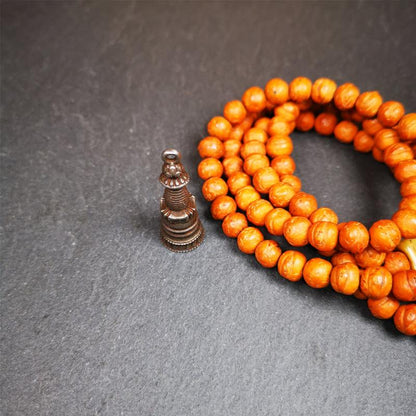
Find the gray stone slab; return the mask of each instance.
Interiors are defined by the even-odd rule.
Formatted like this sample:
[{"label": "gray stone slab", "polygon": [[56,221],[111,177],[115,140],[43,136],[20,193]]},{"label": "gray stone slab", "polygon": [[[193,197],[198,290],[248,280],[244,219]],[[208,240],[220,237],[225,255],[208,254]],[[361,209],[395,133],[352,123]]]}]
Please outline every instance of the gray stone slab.
[{"label": "gray stone slab", "polygon": [[[224,238],[219,223],[212,220],[200,192],[201,181],[197,177],[197,143],[204,135],[207,121],[251,85],[264,85],[270,77],[329,76],[340,82],[353,81],[363,90],[379,89],[384,98],[402,101],[408,111],[416,111],[415,67],[416,58],[415,2],[376,2],[182,3],[65,1],[59,2],[1,2],[1,217],[2,221],[1,304],[2,327],[1,354],[2,415],[251,415],[409,415],[415,412],[416,340],[399,335],[391,323],[372,319],[364,302],[326,290],[318,291],[282,280],[275,270],[261,269],[254,258],[238,252],[235,241]],[[320,205],[333,207],[343,221],[355,219],[370,225],[374,220],[391,216],[399,202],[399,187],[385,166],[330,138],[294,133],[295,158],[304,189],[316,195]],[[158,242],[161,153],[166,147],[178,147],[193,179],[189,189],[195,194],[207,235],[202,247],[182,256],[169,252]]]}]

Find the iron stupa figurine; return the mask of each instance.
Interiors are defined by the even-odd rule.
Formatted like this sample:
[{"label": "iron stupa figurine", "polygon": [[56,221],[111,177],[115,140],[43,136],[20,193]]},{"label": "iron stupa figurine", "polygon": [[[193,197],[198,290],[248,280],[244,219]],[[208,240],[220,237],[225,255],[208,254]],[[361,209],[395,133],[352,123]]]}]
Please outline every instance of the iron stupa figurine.
[{"label": "iron stupa figurine", "polygon": [[172,251],[181,252],[187,252],[199,246],[203,240],[204,236],[204,230],[198,215],[195,202],[195,197],[189,193],[186,186],[190,180],[189,176],[181,162],[181,155],[176,149],[167,149],[162,154],[163,165],[161,174],[159,179],[165,189],[160,205],[161,217],[161,238],[164,245]]}]

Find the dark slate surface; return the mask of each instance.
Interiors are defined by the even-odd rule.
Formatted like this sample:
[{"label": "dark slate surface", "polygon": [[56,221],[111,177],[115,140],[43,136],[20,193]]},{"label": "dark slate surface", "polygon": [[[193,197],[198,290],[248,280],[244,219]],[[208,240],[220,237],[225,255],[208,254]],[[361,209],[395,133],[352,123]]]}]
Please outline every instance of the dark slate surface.
[{"label": "dark slate surface", "polygon": [[[207,121],[251,85],[262,85],[274,75],[290,80],[297,75],[333,77],[338,83],[353,81],[364,90],[379,89],[385,99],[399,99],[409,111],[416,111],[415,67],[416,63],[415,2],[369,3],[192,3],[68,2],[2,2],[2,77],[1,192],[2,246],[1,280],[2,352],[1,357],[2,415],[358,415],[411,415],[415,408],[416,340],[399,335],[390,322],[376,321],[367,311],[365,302],[282,280],[275,271],[260,268],[254,258],[238,253],[235,242],[224,237],[201,197],[196,147]],[[316,195],[320,204],[334,207],[342,220],[357,219],[367,223],[393,214],[399,201],[399,188],[385,167],[347,147],[312,133],[294,134],[296,163],[305,188]],[[168,252],[158,241],[161,153],[165,147],[178,147],[193,179],[189,189],[195,194],[207,235],[204,245],[185,256]]]}]

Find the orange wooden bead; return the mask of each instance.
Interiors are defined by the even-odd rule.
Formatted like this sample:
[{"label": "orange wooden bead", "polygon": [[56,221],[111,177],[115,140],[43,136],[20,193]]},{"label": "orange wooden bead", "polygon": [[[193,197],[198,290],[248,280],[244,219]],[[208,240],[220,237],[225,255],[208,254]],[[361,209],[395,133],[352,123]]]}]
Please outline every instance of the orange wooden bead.
[{"label": "orange wooden bead", "polygon": [[397,272],[402,271],[409,270],[410,268],[410,263],[407,257],[404,253],[395,251],[387,253],[384,264],[384,267],[394,276]]},{"label": "orange wooden bead", "polygon": [[347,111],[342,111],[340,114],[340,118],[344,120],[351,121],[353,121],[352,114],[353,110],[349,110]]},{"label": "orange wooden bead", "polygon": [[283,234],[289,244],[295,247],[299,247],[304,246],[308,244],[308,231],[311,226],[310,222],[307,218],[298,216],[293,216],[287,220],[284,224],[283,229]]},{"label": "orange wooden bead", "polygon": [[354,138],[356,135],[358,131],[358,127],[353,123],[349,121],[343,121],[339,122],[336,126],[334,130],[334,134],[337,140],[342,143],[349,143],[353,142]]},{"label": "orange wooden bead", "polygon": [[407,179],[413,176],[416,176],[416,161],[414,160],[408,160],[401,162],[395,166],[394,171],[394,175],[397,181],[401,183]]},{"label": "orange wooden bead", "polygon": [[416,238],[416,211],[411,209],[401,209],[394,214],[392,218],[393,222],[397,225],[400,231],[403,238]]},{"label": "orange wooden bead", "polygon": [[313,84],[311,93],[311,97],[314,102],[318,104],[326,104],[331,102],[334,97],[335,92],[338,87],[334,81],[327,78],[318,78]]},{"label": "orange wooden bead", "polygon": [[399,243],[401,239],[401,235],[400,231],[398,227],[393,221],[384,219],[376,222],[371,226],[369,231],[370,235],[370,242],[373,248],[381,252],[386,252],[393,251]]},{"label": "orange wooden bead", "polygon": [[373,316],[379,319],[390,319],[394,315],[398,308],[399,308],[400,304],[393,296],[388,296],[378,299],[368,299],[367,304],[370,311]]},{"label": "orange wooden bead", "polygon": [[412,194],[403,198],[399,205],[399,210],[406,209],[416,210],[416,194]]},{"label": "orange wooden bead", "polygon": [[353,141],[354,149],[359,152],[365,153],[369,152],[373,149],[374,143],[374,139],[369,135],[363,131],[359,131],[355,136]]},{"label": "orange wooden bead", "polygon": [[290,122],[286,120],[279,116],[276,116],[271,119],[269,124],[268,127],[268,134],[271,136],[287,136],[292,133],[295,127],[295,122]]},{"label": "orange wooden bead", "polygon": [[255,250],[255,256],[257,260],[263,267],[268,268],[272,268],[276,266],[279,258],[282,252],[281,248],[279,247],[278,243],[272,240],[264,240],[258,244]]},{"label": "orange wooden bead", "polygon": [[416,142],[414,141],[410,142],[407,143],[411,146],[411,147],[414,154],[416,157]]},{"label": "orange wooden bead", "polygon": [[337,122],[337,118],[334,114],[328,113],[321,113],[316,117],[314,126],[317,133],[322,134],[320,135],[328,136],[332,134],[336,126]]},{"label": "orange wooden bead", "polygon": [[406,305],[401,305],[397,310],[394,316],[394,322],[397,329],[404,334],[410,336],[416,336],[416,304],[408,304]]},{"label": "orange wooden bead", "polygon": [[383,298],[389,294],[392,288],[392,283],[393,279],[391,274],[386,268],[382,267],[367,267],[361,275],[360,288],[361,292],[366,296],[370,298],[377,299]]},{"label": "orange wooden bead", "polygon": [[318,251],[319,254],[324,257],[329,257],[329,258],[336,254],[337,252],[337,250],[335,249],[327,251]]},{"label": "orange wooden bead", "polygon": [[346,111],[341,111],[340,114],[340,118],[344,120],[350,121],[354,121],[352,119],[352,111],[354,110],[350,110]]},{"label": "orange wooden bead", "polygon": [[341,229],[348,223],[346,222],[342,222],[337,224],[339,232],[340,230],[341,232]]},{"label": "orange wooden bead", "polygon": [[198,174],[201,179],[206,180],[212,177],[221,177],[223,173],[223,166],[220,161],[217,160],[219,159],[211,158],[206,158],[201,161],[198,166]]},{"label": "orange wooden bead", "polygon": [[265,132],[269,131],[268,130],[268,128],[270,121],[271,120],[267,117],[262,117],[255,122],[254,126],[261,129]]},{"label": "orange wooden bead", "polygon": [[[360,300],[367,300],[368,298],[368,296],[362,292],[360,286],[353,295],[356,298]],[[363,274],[365,270],[361,269],[359,269],[360,282],[361,284],[361,279]]]},{"label": "orange wooden bead", "polygon": [[290,175],[294,173],[296,169],[296,165],[295,162],[291,156],[287,155],[281,155],[274,157],[271,162],[271,167],[280,175]]},{"label": "orange wooden bead", "polygon": [[381,105],[378,111],[377,117],[381,124],[387,127],[392,127],[396,125],[400,121],[403,116],[405,112],[404,106],[400,102],[394,101],[387,101]]},{"label": "orange wooden bead", "polygon": [[333,266],[335,266],[346,263],[351,263],[356,264],[356,262],[355,258],[352,254],[344,252],[342,252],[340,253],[334,254],[331,259],[331,262]]},{"label": "orange wooden bead", "polygon": [[257,226],[265,226],[265,218],[268,213],[273,210],[272,204],[268,201],[264,199],[259,199],[254,201],[249,204],[246,211],[247,219],[252,223]]},{"label": "orange wooden bead", "polygon": [[253,177],[253,185],[258,192],[265,194],[267,194],[272,186],[279,182],[279,176],[277,172],[271,167],[267,167],[258,169]]},{"label": "orange wooden bead", "polygon": [[264,92],[262,88],[255,86],[246,90],[242,97],[242,101],[247,111],[254,113],[260,112],[264,110],[266,106],[266,97]]},{"label": "orange wooden bead", "polygon": [[275,106],[276,105],[267,100],[267,97],[266,99],[266,104],[265,111],[268,113],[272,112],[274,110]]},{"label": "orange wooden bead", "polygon": [[405,197],[416,194],[416,176],[414,176],[407,179],[402,183],[400,188],[400,192],[403,197]]},{"label": "orange wooden bead", "polygon": [[310,215],[309,220],[313,223],[315,223],[319,221],[323,221],[330,222],[336,224],[338,224],[338,217],[336,213],[331,209],[326,207],[322,207],[320,208],[319,208]]},{"label": "orange wooden bead", "polygon": [[236,140],[241,141],[245,132],[241,125],[242,124],[240,124],[232,127],[230,134],[227,140]]},{"label": "orange wooden bead", "polygon": [[360,280],[360,276],[359,269],[356,264],[350,263],[344,263],[339,265],[338,265],[333,268],[330,277],[330,282],[332,287],[336,292],[345,294],[347,295],[351,295],[355,293],[359,287]]},{"label": "orange wooden bead", "polygon": [[408,302],[416,301],[416,270],[406,270],[404,271],[400,271],[394,274],[393,279],[393,286],[392,290],[394,295],[398,300]]},{"label": "orange wooden bead", "polygon": [[259,193],[251,186],[246,186],[240,189],[239,189],[235,195],[235,200],[239,209],[245,211],[249,205],[251,203],[254,201],[259,200],[261,197]]},{"label": "orange wooden bead", "polygon": [[295,191],[298,192],[301,190],[302,185],[301,181],[297,176],[293,175],[281,175],[280,180],[282,181],[280,182],[286,183],[292,186]]},{"label": "orange wooden bead", "polygon": [[[266,107],[262,111],[256,112],[251,112],[247,113],[252,117],[252,125],[249,127],[252,127],[257,120],[262,116],[264,110],[265,110],[266,110]],[[266,105],[267,107],[267,99],[266,101]]]},{"label": "orange wooden bead", "polygon": [[230,140],[226,140],[223,144],[224,148],[224,155],[223,153],[224,158],[226,158],[234,156],[239,156],[240,153],[241,143],[239,140],[233,139],[228,139]]},{"label": "orange wooden bead", "polygon": [[367,229],[364,225],[359,222],[355,221],[351,221],[342,226],[339,232],[339,242],[342,247],[346,250],[354,254],[356,253],[360,253],[368,246],[369,240],[369,234]]},{"label": "orange wooden bead", "polygon": [[285,102],[289,99],[289,87],[287,83],[283,80],[279,78],[276,78],[269,80],[265,87],[265,93],[268,101],[269,101],[273,104],[277,105],[281,104]]},{"label": "orange wooden bead", "polygon": [[351,120],[349,120],[359,124],[363,122],[365,119],[365,117],[359,113],[358,112],[357,110],[351,110]]},{"label": "orange wooden bead", "polygon": [[333,114],[337,116],[337,118],[340,114],[339,111],[331,101],[330,103],[323,105],[322,106],[315,103],[314,105],[314,109],[318,112],[322,111],[321,112]]},{"label": "orange wooden bead", "polygon": [[248,114],[242,122],[238,124],[239,128],[240,126],[244,132],[245,132],[251,128],[255,120],[255,118],[252,114]]},{"label": "orange wooden bead", "polygon": [[268,135],[265,130],[264,130],[259,127],[254,127],[252,128],[251,128],[245,132],[243,141],[245,143],[253,141],[264,143],[266,143],[268,139]]},{"label": "orange wooden bead", "polygon": [[292,186],[286,183],[279,182],[275,184],[270,188],[269,193],[269,199],[272,204],[276,207],[287,207],[289,204],[292,198],[296,193]]},{"label": "orange wooden bead", "polygon": [[381,95],[376,91],[370,91],[361,93],[357,100],[355,104],[355,108],[360,115],[367,118],[371,118],[375,116],[383,102]]},{"label": "orange wooden bead", "polygon": [[308,217],[318,208],[316,199],[313,195],[303,192],[299,192],[293,196],[290,202],[289,206],[289,210],[292,215]]},{"label": "orange wooden bead", "polygon": [[331,270],[332,272],[332,265],[329,261],[319,258],[313,258],[307,261],[303,269],[303,277],[305,281],[310,287],[320,289],[318,288],[323,288],[329,285]]},{"label": "orange wooden bead", "polygon": [[266,149],[265,145],[261,142],[257,141],[250,141],[246,143],[245,143],[241,146],[240,153],[241,157],[244,159],[253,154],[260,154],[265,155],[266,153]]},{"label": "orange wooden bead", "polygon": [[379,131],[383,129],[383,125],[379,122],[377,118],[372,118],[374,119],[367,119],[363,120],[362,125],[362,129],[368,134],[372,136],[375,136]]},{"label": "orange wooden bead", "polygon": [[238,124],[233,127],[233,128],[237,128],[237,127],[243,131],[243,135],[239,138],[241,139],[244,134],[253,127],[253,125],[256,119],[257,119],[254,114],[248,114],[241,123]]},{"label": "orange wooden bead", "polygon": [[232,156],[230,157],[224,158],[222,162],[223,167],[225,176],[230,177],[233,173],[237,172],[242,171],[243,165],[243,161],[240,157],[236,156]]},{"label": "orange wooden bead", "polygon": [[232,126],[228,120],[221,116],[216,116],[211,119],[208,124],[207,129],[210,136],[212,136],[216,137],[221,140],[226,140],[228,139],[231,132]]},{"label": "orange wooden bead", "polygon": [[205,181],[202,187],[202,193],[204,197],[207,201],[213,201],[217,197],[222,195],[226,195],[228,192],[228,187],[225,181],[221,178],[215,177],[211,177]]},{"label": "orange wooden bead", "polygon": [[399,205],[399,209],[409,209],[416,210],[416,195],[413,194],[403,198]]},{"label": "orange wooden bead", "polygon": [[[354,292],[353,296],[358,299],[361,300],[366,300],[369,298],[365,295],[364,295],[360,289],[359,287],[356,292]],[[360,270],[360,277],[362,274],[362,270]]]},{"label": "orange wooden bead", "polygon": [[296,102],[302,102],[307,100],[310,98],[312,87],[312,83],[310,79],[305,77],[298,77],[293,79],[289,86],[289,93],[290,99]]},{"label": "orange wooden bead", "polygon": [[243,172],[236,172],[230,176],[227,181],[227,184],[230,192],[234,195],[242,188],[246,186],[251,185],[251,181],[250,176]]},{"label": "orange wooden bead", "polygon": [[226,236],[232,238],[236,238],[240,232],[244,229],[248,227],[248,222],[244,214],[236,212],[228,214],[223,220],[222,227],[223,231]]},{"label": "orange wooden bead", "polygon": [[296,103],[298,107],[300,112],[305,112],[309,110],[313,111],[312,110],[315,105],[316,107],[316,105],[310,97],[309,99],[301,102]]},{"label": "orange wooden bead", "polygon": [[245,118],[247,114],[246,108],[244,107],[243,103],[239,100],[234,100],[227,103],[224,108],[224,116],[230,123],[234,124],[238,124],[242,122]]},{"label": "orange wooden bead", "polygon": [[211,213],[212,217],[216,220],[223,220],[227,215],[231,213],[236,212],[237,208],[236,203],[232,197],[226,195],[222,195],[217,197],[211,204]]},{"label": "orange wooden bead", "polygon": [[315,117],[314,113],[310,111],[305,111],[307,112],[301,112],[299,116],[296,120],[296,128],[300,131],[304,131],[304,132],[312,130],[314,127],[315,121]]},{"label": "orange wooden bead", "polygon": [[374,267],[378,267],[382,265],[386,257],[386,253],[380,252],[376,250],[372,247],[368,246],[365,250],[360,253],[355,254],[355,260],[359,267],[363,268]]},{"label": "orange wooden bead", "polygon": [[266,151],[269,156],[273,158],[277,156],[286,155],[290,155],[293,150],[293,143],[290,137],[286,136],[273,136],[266,142]]},{"label": "orange wooden bead", "polygon": [[329,222],[319,221],[311,225],[308,231],[308,241],[313,247],[319,251],[324,251],[324,252],[333,250],[337,246],[338,240],[338,229],[336,224]]},{"label": "orange wooden bead", "polygon": [[286,279],[294,282],[300,280],[302,277],[303,268],[306,262],[306,257],[301,253],[297,251],[293,250],[288,250],[282,254],[279,258],[278,263],[278,271],[280,275]]},{"label": "orange wooden bead", "polygon": [[270,164],[270,162],[267,156],[260,154],[253,154],[249,156],[244,160],[243,168],[246,173],[251,176],[255,174],[257,170],[264,167],[268,167]]},{"label": "orange wooden bead", "polygon": [[399,142],[401,140],[400,139],[396,131],[391,129],[382,129],[376,134],[374,138],[374,142],[375,146],[384,151],[387,148],[391,145]]},{"label": "orange wooden bead", "polygon": [[243,253],[248,254],[254,254],[255,250],[259,243],[261,243],[264,239],[264,237],[260,230],[254,227],[247,227],[242,230],[238,235],[237,240],[238,247]]},{"label": "orange wooden bead", "polygon": [[337,108],[342,111],[345,111],[353,108],[358,97],[360,93],[360,91],[354,84],[350,83],[345,83],[337,88],[334,94],[334,102]]},{"label": "orange wooden bead", "polygon": [[262,117],[263,111],[267,111],[266,110],[270,112],[270,110],[268,110],[268,103],[266,99],[266,106],[264,110],[257,112],[248,113],[253,117],[253,124],[260,118]]},{"label": "orange wooden bead", "polygon": [[265,220],[265,224],[266,228],[271,235],[279,236],[283,235],[283,228],[286,221],[291,218],[291,214],[286,210],[282,208],[275,208],[266,215]]},{"label": "orange wooden bead", "polygon": [[275,108],[274,113],[276,117],[279,117],[284,120],[288,122],[295,122],[300,113],[300,112],[299,108],[297,104],[292,102],[287,102],[285,103],[280,105]]},{"label": "orange wooden bead", "polygon": [[208,136],[203,139],[199,142],[198,149],[199,155],[200,153],[201,158],[214,158],[218,159],[224,156],[224,144],[217,138]]},{"label": "orange wooden bead", "polygon": [[384,161],[389,167],[393,168],[399,164],[400,162],[408,160],[412,160],[414,156],[412,150],[408,144],[402,143],[396,143],[391,145],[384,150]]},{"label": "orange wooden bead", "polygon": [[402,199],[399,205],[399,209],[409,209],[416,210],[416,194],[412,194]]},{"label": "orange wooden bead", "polygon": [[405,115],[404,115],[400,121],[397,128],[399,134],[402,140],[415,140],[416,138],[416,113],[410,113]]},{"label": "orange wooden bead", "polygon": [[375,145],[372,150],[372,154],[374,159],[379,162],[381,163],[385,160],[384,159],[383,151],[382,151],[378,148]]}]

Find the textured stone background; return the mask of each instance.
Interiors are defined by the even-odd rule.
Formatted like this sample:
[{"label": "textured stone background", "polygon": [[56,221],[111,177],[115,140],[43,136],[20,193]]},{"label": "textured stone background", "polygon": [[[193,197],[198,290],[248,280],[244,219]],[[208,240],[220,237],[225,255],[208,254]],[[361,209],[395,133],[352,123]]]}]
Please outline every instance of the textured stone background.
[{"label": "textured stone background", "polygon": [[[338,83],[353,81],[364,90],[379,89],[385,99],[399,99],[409,111],[416,111],[415,67],[416,63],[415,2],[222,3],[61,2],[1,2],[1,216],[2,222],[1,305],[2,324],[1,385],[2,415],[252,415],[410,415],[416,407],[416,341],[398,334],[391,323],[372,319],[364,303],[326,290],[314,291],[302,283],[293,284],[280,278],[275,270],[263,270],[252,257],[237,252],[235,241],[225,238],[201,197],[196,146],[209,119],[251,85],[262,85],[275,75],[290,80],[297,75],[333,77]],[[393,214],[399,201],[399,188],[386,167],[366,155],[355,154],[351,147],[311,134],[293,134],[298,171],[306,190],[315,194],[320,204],[334,208],[342,221],[356,219],[367,223]],[[207,235],[200,249],[183,255],[169,253],[158,241],[161,153],[166,147],[178,147],[193,180],[189,188],[195,194]]]}]

